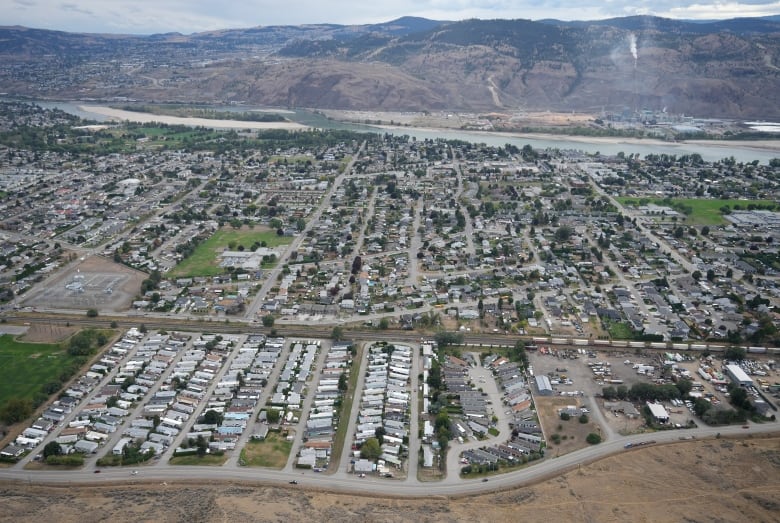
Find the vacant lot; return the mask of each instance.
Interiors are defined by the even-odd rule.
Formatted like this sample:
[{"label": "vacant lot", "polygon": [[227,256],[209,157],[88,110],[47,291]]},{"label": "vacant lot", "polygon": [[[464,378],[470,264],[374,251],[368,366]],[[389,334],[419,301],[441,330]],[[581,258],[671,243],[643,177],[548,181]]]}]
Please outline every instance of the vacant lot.
[{"label": "vacant lot", "polygon": [[265,228],[250,229],[246,228],[239,229],[225,228],[221,229],[197,247],[193,253],[179,264],[169,274],[174,277],[203,277],[214,276],[225,272],[219,265],[218,255],[226,250],[240,250],[241,246],[245,250],[251,250],[252,246],[256,244],[260,245],[264,242],[267,247],[271,248],[290,243],[291,238],[277,235],[276,231]]},{"label": "vacant lot", "polygon": [[247,466],[264,467],[277,469],[281,469],[286,466],[292,447],[292,442],[286,440],[286,438],[283,434],[276,432],[269,432],[264,441],[250,440],[241,452],[241,463]]},{"label": "vacant lot", "polygon": [[12,397],[27,398],[31,399],[40,391],[42,386],[50,382],[59,382],[58,377],[69,358],[65,351],[57,344],[27,343],[18,341],[9,335],[2,335],[0,339],[0,406]]},{"label": "vacant lot", "polygon": [[508,522],[649,522],[658,523],[688,521],[757,522],[775,522],[780,507],[780,438],[739,440],[705,440],[650,447],[622,453],[538,484],[485,495],[455,498],[393,499],[381,495],[361,496],[307,490],[305,485],[285,488],[256,484],[209,484],[206,477],[197,483],[163,483],[51,487],[17,483],[0,485],[3,500],[2,522],[52,521],[85,523],[103,521],[198,521],[260,521],[277,522],[300,521],[472,522],[477,521]]},{"label": "vacant lot", "polygon": [[[587,446],[586,438],[589,433],[601,434],[601,430],[598,424],[592,421],[589,413],[587,423],[580,423],[579,416],[573,416],[567,420],[561,420],[558,410],[573,405],[580,407],[581,403],[580,398],[566,397],[549,397],[535,396],[534,400],[548,446],[547,455],[552,456],[562,455]],[[553,443],[556,439],[559,443]]]},{"label": "vacant lot", "polygon": [[203,456],[199,456],[195,454],[191,455],[175,456],[168,461],[172,465],[210,466],[221,466],[227,461],[228,457],[225,453],[217,454],[218,455],[207,454]]},{"label": "vacant lot", "polygon": [[36,323],[32,323],[27,329],[25,333],[17,338],[20,341],[31,343],[53,343],[63,341],[80,330],[76,327],[68,327],[63,325]]}]

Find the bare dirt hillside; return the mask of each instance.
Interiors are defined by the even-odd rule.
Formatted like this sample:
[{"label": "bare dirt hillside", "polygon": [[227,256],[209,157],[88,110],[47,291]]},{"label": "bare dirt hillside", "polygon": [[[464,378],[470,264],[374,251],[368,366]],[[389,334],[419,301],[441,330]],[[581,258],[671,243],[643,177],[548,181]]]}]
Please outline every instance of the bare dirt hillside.
[{"label": "bare dirt hillside", "polygon": [[780,437],[738,440],[718,439],[680,443],[625,452],[533,486],[472,497],[404,500],[388,498],[355,496],[305,490],[300,487],[287,488],[233,484],[211,485],[201,482],[186,484],[150,484],[49,487],[24,484],[0,484],[0,496],[3,500],[0,522],[48,521],[89,523],[101,521],[166,522],[251,521],[426,522],[452,521],[595,522],[776,522],[780,513]]}]

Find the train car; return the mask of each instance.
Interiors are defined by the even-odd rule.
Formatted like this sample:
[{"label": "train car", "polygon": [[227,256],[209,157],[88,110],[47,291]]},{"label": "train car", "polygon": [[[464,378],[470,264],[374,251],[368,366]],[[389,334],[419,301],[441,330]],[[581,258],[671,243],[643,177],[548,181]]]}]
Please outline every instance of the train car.
[{"label": "train car", "polygon": [[634,348],[644,348],[645,346],[645,342],[637,341],[630,341],[629,343],[628,341],[628,346]]},{"label": "train car", "polygon": [[707,350],[708,346],[705,344],[690,344],[690,349],[693,350],[697,350],[702,351]]},{"label": "train car", "polygon": [[664,342],[651,342],[650,345],[651,348],[660,349],[665,349],[667,348],[667,344]]},{"label": "train car", "polygon": [[612,343],[608,340],[604,340],[598,339],[592,341],[596,345],[609,345]]},{"label": "train car", "polygon": [[747,348],[747,352],[749,353],[758,354],[764,354],[767,352],[767,348],[765,347],[752,346]]},{"label": "train car", "polygon": [[684,343],[673,343],[671,347],[675,350],[689,350],[689,348],[688,344]]},{"label": "train car", "polygon": [[572,341],[574,345],[580,345],[580,346],[589,344],[587,339],[573,339]]},{"label": "train car", "polygon": [[551,338],[550,341],[551,344],[562,345],[567,344],[568,340],[565,338]]},{"label": "train car", "polygon": [[623,340],[613,340],[611,343],[612,346],[617,347],[626,347],[628,346],[628,342]]},{"label": "train car", "polygon": [[540,344],[538,343],[545,344],[549,343],[549,338],[543,337],[533,337],[532,340],[535,344]]}]

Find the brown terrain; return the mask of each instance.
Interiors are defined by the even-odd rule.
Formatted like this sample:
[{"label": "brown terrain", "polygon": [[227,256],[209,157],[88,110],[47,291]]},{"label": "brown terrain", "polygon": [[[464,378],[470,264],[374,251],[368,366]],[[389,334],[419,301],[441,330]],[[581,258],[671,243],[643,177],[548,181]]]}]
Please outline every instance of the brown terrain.
[{"label": "brown terrain", "polygon": [[137,482],[60,487],[50,487],[21,483],[0,485],[3,502],[0,521],[48,521],[89,523],[102,521],[167,522],[252,521],[336,521],[340,522],[397,521],[437,522],[441,521],[608,522],[775,522],[780,511],[780,437],[749,439],[715,439],[686,442],[627,451],[531,486],[476,496],[428,499],[399,499],[386,497],[349,495],[310,490],[300,486],[288,488],[248,484],[209,484],[205,479],[183,484]]}]

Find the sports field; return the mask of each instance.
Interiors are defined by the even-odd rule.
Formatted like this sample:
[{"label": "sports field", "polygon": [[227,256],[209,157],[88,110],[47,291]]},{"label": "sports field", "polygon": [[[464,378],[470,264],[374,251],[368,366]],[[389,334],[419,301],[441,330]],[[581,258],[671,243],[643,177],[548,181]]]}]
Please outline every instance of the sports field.
[{"label": "sports field", "polygon": [[243,229],[223,228],[214,233],[210,238],[199,244],[193,253],[174,268],[169,275],[173,277],[207,277],[222,274],[226,271],[219,267],[218,255],[225,250],[246,250],[251,250],[254,244],[264,244],[270,248],[288,244],[293,240],[289,237],[280,236],[274,231],[267,228]]}]

